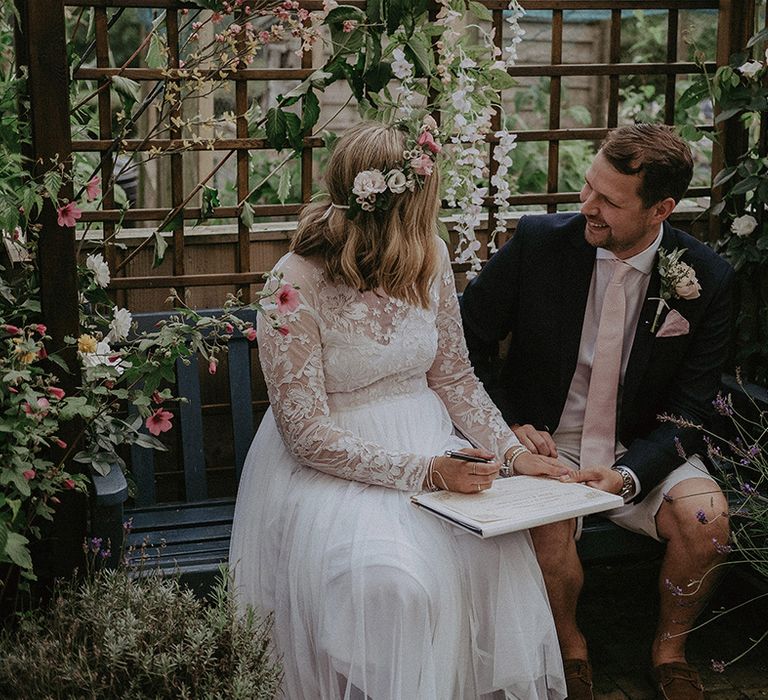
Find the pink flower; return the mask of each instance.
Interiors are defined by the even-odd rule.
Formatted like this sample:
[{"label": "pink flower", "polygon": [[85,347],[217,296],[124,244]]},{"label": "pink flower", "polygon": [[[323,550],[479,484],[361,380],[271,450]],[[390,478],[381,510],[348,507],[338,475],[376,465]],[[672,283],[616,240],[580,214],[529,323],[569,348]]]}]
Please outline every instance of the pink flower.
[{"label": "pink flower", "polygon": [[214,357],[211,357],[209,363],[208,370],[210,375],[215,375],[217,371],[218,360]]},{"label": "pink flower", "polygon": [[44,411],[47,411],[50,407],[50,403],[47,399],[43,397],[39,397],[36,402],[38,407],[39,408]]},{"label": "pink flower", "polygon": [[48,357],[47,351],[44,346],[41,345],[41,346],[38,352],[38,356],[40,359],[44,359]]},{"label": "pink flower", "polygon": [[423,154],[417,158],[412,159],[410,162],[411,169],[418,175],[423,176],[427,176],[431,175],[433,171],[434,163],[428,154]]},{"label": "pink flower", "polygon": [[13,325],[7,324],[3,326],[3,328],[7,333],[11,335],[16,335],[21,333],[20,328],[17,327]]},{"label": "pink flower", "polygon": [[32,415],[33,411],[32,406],[26,401],[24,401],[22,405],[22,409],[25,414],[29,416],[30,415]]},{"label": "pink flower", "polygon": [[296,289],[290,284],[286,283],[276,292],[276,300],[277,308],[279,313],[288,313],[296,311],[299,305],[299,295]]},{"label": "pink flower", "polygon": [[63,480],[62,484],[65,489],[71,490],[75,488],[76,484],[74,480],[70,478]]},{"label": "pink flower", "polygon": [[53,442],[60,448],[62,449],[66,449],[67,447],[67,443],[59,438],[53,438]]},{"label": "pink flower", "polygon": [[100,176],[95,176],[85,184],[85,188],[86,198],[89,202],[97,199],[101,192],[100,186],[101,180]]},{"label": "pink flower", "polygon": [[249,342],[254,342],[257,337],[257,333],[255,328],[251,327],[244,331],[244,335]]},{"label": "pink flower", "polygon": [[344,33],[350,33],[354,31],[358,25],[358,21],[349,19],[342,22],[342,28]]},{"label": "pink flower", "polygon": [[232,324],[228,323],[226,323],[224,327],[227,334],[232,334],[234,331]]},{"label": "pink flower", "polygon": [[48,394],[59,400],[63,399],[65,395],[65,391],[58,387],[52,386],[48,388]]},{"label": "pink flower", "polygon": [[28,469],[23,472],[22,475],[27,481],[34,479],[36,475],[36,473],[34,469]]},{"label": "pink flower", "polygon": [[171,420],[174,414],[161,408],[158,408],[146,419],[145,424],[150,433],[156,436],[171,429],[172,425]]},{"label": "pink flower", "polygon": [[290,330],[287,325],[283,325],[276,328],[276,329],[280,334],[284,336],[288,336],[290,334]]},{"label": "pink flower", "polygon": [[423,131],[419,137],[417,142],[419,146],[424,146],[433,153],[436,154],[440,153],[443,147],[435,141],[433,135],[428,131]]},{"label": "pink flower", "polygon": [[43,324],[36,324],[36,328],[37,332],[41,335],[45,335],[47,331],[47,327]]},{"label": "pink flower", "polygon": [[161,404],[163,403],[163,399],[159,392],[155,390],[152,395],[151,398],[152,402],[156,404]]},{"label": "pink flower", "polygon": [[64,227],[74,227],[77,219],[81,218],[82,214],[75,202],[70,202],[57,209],[58,215],[57,221],[59,226]]}]

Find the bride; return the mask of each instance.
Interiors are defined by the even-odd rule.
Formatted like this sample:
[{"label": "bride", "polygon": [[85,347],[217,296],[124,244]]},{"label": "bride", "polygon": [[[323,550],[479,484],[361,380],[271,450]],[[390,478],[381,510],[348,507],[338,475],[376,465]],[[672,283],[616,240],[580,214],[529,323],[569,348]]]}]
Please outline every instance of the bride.
[{"label": "bride", "polygon": [[[568,470],[553,459],[531,454],[521,446],[471,371],[465,347],[448,253],[435,231],[439,202],[439,177],[433,161],[440,149],[435,121],[428,117],[410,131],[368,122],[351,129],[337,142],[325,176],[332,204],[310,204],[304,211],[290,251],[277,265],[274,275],[285,280],[280,308],[288,314],[258,321],[259,351],[271,403],[251,447],[240,483],[231,541],[230,566],[240,605],[274,612],[274,640],[284,668],[284,695],[290,700],[466,700],[478,698],[551,699],[566,696],[560,654],[545,590],[527,531],[482,540],[446,524],[410,504],[409,495],[430,487],[470,493],[490,488],[499,470],[559,476]],[[446,449],[494,459],[489,465],[446,456]]]}]

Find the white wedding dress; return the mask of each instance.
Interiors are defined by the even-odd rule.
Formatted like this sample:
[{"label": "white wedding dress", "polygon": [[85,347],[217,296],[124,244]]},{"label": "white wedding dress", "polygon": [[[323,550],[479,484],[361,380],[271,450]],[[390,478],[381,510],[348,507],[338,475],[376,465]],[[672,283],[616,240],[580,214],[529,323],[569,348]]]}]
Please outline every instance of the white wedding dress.
[{"label": "white wedding dress", "polygon": [[412,506],[408,497],[421,489],[430,456],[470,444],[455,434],[454,426],[475,443],[500,456],[516,440],[475,378],[468,362],[448,254],[441,242],[441,271],[432,287],[432,304],[425,310],[396,299],[328,283],[320,263],[290,253],[277,264],[286,281],[300,288],[301,307],[287,319],[290,333],[284,337],[260,317],[258,328],[259,351],[271,402],[249,452],[239,488],[230,551],[230,567],[241,607],[251,605],[263,613],[274,611],[273,637],[284,668],[283,696],[291,700],[468,700],[482,697],[533,700],[565,697],[560,652],[542,579],[527,532],[480,540]]}]

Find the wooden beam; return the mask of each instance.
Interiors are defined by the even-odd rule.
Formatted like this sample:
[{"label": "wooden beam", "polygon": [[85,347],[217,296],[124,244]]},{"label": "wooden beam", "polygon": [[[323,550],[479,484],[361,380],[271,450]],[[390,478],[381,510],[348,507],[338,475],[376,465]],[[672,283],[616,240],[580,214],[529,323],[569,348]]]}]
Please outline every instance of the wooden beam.
[{"label": "wooden beam", "polygon": [[[26,114],[30,124],[31,138],[32,175],[38,177],[57,164],[63,164],[69,174],[71,162],[71,142],[64,0],[16,0],[20,20],[16,32],[16,49],[20,65],[26,65],[28,71],[27,88],[28,110]],[[74,228],[59,227],[56,203],[46,198],[38,222],[41,226],[37,256],[40,279],[42,316],[52,340],[48,351],[63,348],[65,336],[77,336],[79,332],[78,291]],[[63,493],[51,527],[44,527],[43,539],[34,548],[36,573],[42,581],[68,574],[81,565],[83,540],[86,532],[86,509],[83,495],[75,492]],[[58,372],[61,387],[70,395],[80,383],[79,365],[73,348],[62,354],[70,373]],[[58,435],[70,445],[79,431],[79,421],[71,421],[63,425]],[[73,198],[73,184],[66,176],[59,197]],[[52,447],[53,462],[62,459],[62,452]],[[76,463],[66,465],[71,469]]]}]

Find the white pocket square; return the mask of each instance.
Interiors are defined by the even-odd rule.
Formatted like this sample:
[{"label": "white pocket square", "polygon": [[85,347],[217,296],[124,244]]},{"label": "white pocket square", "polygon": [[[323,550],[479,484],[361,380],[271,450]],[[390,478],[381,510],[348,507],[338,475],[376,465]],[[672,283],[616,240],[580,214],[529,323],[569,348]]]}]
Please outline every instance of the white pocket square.
[{"label": "white pocket square", "polygon": [[671,309],[667,315],[663,323],[656,334],[657,337],[674,337],[688,334],[690,329],[689,323],[676,309]]}]

